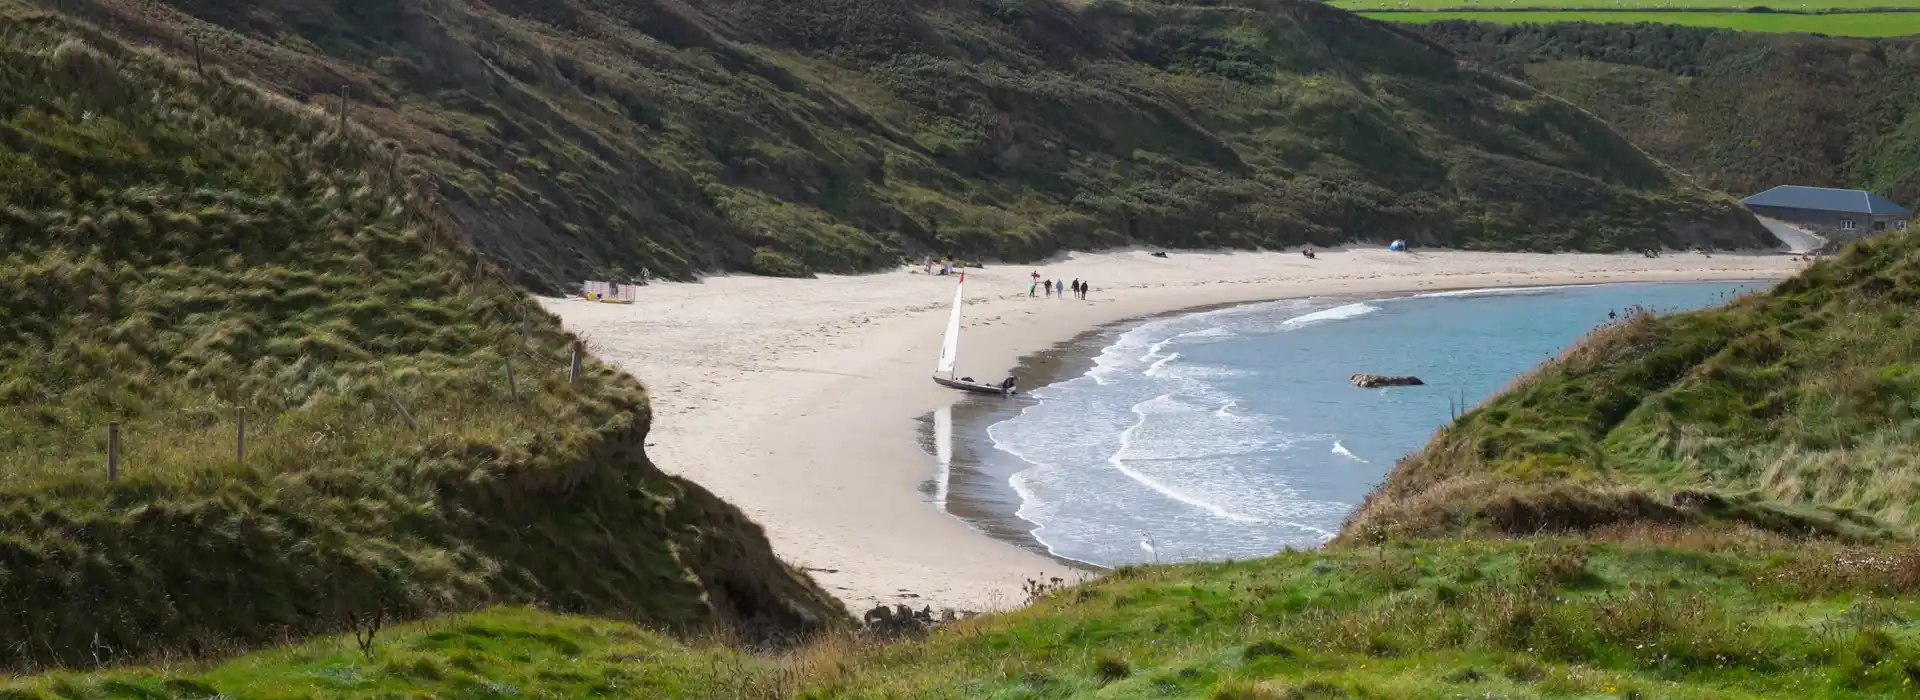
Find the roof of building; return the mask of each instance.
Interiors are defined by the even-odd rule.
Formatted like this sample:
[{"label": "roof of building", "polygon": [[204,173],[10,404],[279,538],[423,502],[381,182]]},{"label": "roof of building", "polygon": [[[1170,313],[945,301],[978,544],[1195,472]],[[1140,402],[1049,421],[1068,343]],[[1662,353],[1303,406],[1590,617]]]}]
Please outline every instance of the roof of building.
[{"label": "roof of building", "polygon": [[1909,216],[1911,211],[1883,197],[1862,190],[1783,185],[1742,199],[1743,203],[1749,205],[1886,216]]}]

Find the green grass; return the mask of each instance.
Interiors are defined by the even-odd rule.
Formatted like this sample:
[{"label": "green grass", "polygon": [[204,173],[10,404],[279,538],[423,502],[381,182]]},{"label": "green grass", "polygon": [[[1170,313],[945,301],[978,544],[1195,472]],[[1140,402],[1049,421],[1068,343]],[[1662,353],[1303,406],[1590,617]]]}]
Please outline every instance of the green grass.
[{"label": "green grass", "polygon": [[[455,0],[425,16],[399,6],[257,7],[242,13],[210,0],[73,5],[89,19],[186,58],[197,35],[204,60],[331,110],[347,83],[357,121],[416,157],[454,221],[482,252],[528,289],[553,291],[587,278],[634,276],[643,268],[680,279],[713,268],[782,275],[875,270],[924,253],[1031,261],[1063,250],[1142,242],[1191,247],[1252,247],[1411,237],[1436,247],[1613,250],[1662,244],[1750,246],[1768,241],[1723,202],[1671,177],[1589,117],[1459,66],[1422,43],[1315,3],[989,0],[948,5],[877,0],[728,1],[682,5],[599,0]],[[1531,177],[1500,183],[1479,182],[1477,170],[1509,171],[1503,158],[1546,169],[1552,191],[1533,191]],[[1473,119],[1456,119],[1462,102],[1477,105]]]},{"label": "green grass", "polygon": [[384,630],[365,656],[351,639],[323,639],[205,667],[143,668],[14,679],[15,697],[134,698],[169,692],[244,698],[378,697],[883,698],[1629,698],[1870,698],[1906,692],[1919,677],[1920,554],[1911,549],[1860,550],[1760,536],[1636,529],[1595,541],[1542,539],[1286,554],[1249,562],[1123,569],[1099,582],[1051,591],[1020,611],[965,620],[927,637],[889,643],[836,634],[782,653],[749,654],[721,642],[677,642],[626,624],[505,608]]},{"label": "green grass", "polygon": [[1368,17],[1391,22],[1422,23],[1451,20],[1482,21],[1503,24],[1547,24],[1571,22],[1625,23],[1654,23],[1772,33],[1815,33],[1836,36],[1875,37],[1899,37],[1920,35],[1920,13],[1909,12],[1893,13],[1852,12],[1815,15],[1693,12],[1593,12],[1571,10],[1563,11],[1473,12],[1425,11],[1371,11],[1361,13]]},{"label": "green grass", "polygon": [[[836,624],[841,608],[773,556],[757,527],[703,490],[658,472],[640,450],[650,418],[641,386],[595,361],[577,382],[568,378],[570,336],[466,247],[444,217],[424,205],[417,171],[374,137],[216,72],[206,76],[84,26],[0,3],[0,518],[1,638],[34,641],[0,651],[0,668],[25,669],[208,655],[345,627],[351,617],[382,610],[401,619],[513,601],[621,615],[683,630],[730,623],[780,634]],[[110,421],[121,426],[121,479],[107,481],[105,434]],[[250,431],[244,461],[236,450],[236,421],[244,414]],[[505,378],[509,358],[518,368],[518,397]]]},{"label": "green grass", "polygon": [[1598,0],[1334,0],[1329,4],[1353,11],[1371,10],[1464,11],[1561,10],[1593,9],[1610,11],[1717,10],[1745,11],[1749,8],[1766,7],[1778,12],[1855,12],[1875,10],[1902,10],[1913,9],[1899,0]]}]

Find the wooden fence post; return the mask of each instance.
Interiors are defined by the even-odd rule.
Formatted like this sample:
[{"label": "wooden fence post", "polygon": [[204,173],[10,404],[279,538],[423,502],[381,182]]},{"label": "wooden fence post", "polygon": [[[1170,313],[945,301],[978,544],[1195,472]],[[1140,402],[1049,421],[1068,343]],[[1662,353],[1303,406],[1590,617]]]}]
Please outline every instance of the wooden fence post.
[{"label": "wooden fence post", "polygon": [[504,364],[506,376],[509,386],[511,396],[516,402],[518,399],[517,382],[513,370],[510,358],[504,358]]},{"label": "wooden fence post", "polygon": [[236,442],[236,456],[239,461],[244,462],[245,456],[246,434],[246,421],[245,414],[241,413],[237,419]]},{"label": "wooden fence post", "polygon": [[572,347],[572,351],[570,377],[570,382],[577,382],[581,374],[583,359],[583,348],[581,342],[575,341]]},{"label": "wooden fence post", "polygon": [[109,482],[117,481],[120,457],[120,447],[119,426],[118,422],[110,422],[108,428],[108,476]]},{"label": "wooden fence post", "polygon": [[419,429],[417,423],[408,410],[396,395],[391,398],[392,403],[399,412],[404,421],[410,429],[417,432]]},{"label": "wooden fence post", "polygon": [[342,85],[340,95],[340,104],[339,127],[343,138],[346,134],[348,113],[348,100],[349,86]]}]

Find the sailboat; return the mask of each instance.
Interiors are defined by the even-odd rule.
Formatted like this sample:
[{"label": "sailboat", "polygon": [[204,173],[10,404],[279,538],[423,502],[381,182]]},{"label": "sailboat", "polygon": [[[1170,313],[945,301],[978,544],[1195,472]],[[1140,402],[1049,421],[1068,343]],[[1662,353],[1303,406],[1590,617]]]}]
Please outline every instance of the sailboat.
[{"label": "sailboat", "polygon": [[964,299],[964,272],[962,272],[957,283],[952,309],[945,333],[942,351],[933,379],[936,383],[948,387],[978,393],[1009,395],[1016,393],[1014,378],[1009,377],[999,384],[988,384],[975,381],[970,377],[955,377],[962,307]]}]

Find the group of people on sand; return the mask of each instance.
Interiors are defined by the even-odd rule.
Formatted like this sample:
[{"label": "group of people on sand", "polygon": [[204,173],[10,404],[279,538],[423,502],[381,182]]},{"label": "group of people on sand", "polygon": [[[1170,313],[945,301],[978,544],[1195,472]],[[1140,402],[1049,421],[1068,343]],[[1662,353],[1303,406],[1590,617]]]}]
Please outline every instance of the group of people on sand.
[{"label": "group of people on sand", "polygon": [[1076,278],[1070,284],[1054,279],[1042,279],[1039,272],[1035,271],[1031,273],[1032,283],[1028,296],[1035,297],[1044,292],[1048,298],[1066,298],[1066,294],[1071,291],[1076,298],[1085,300],[1091,289],[1090,284]]}]

